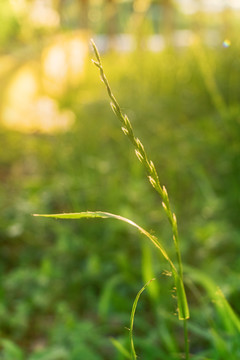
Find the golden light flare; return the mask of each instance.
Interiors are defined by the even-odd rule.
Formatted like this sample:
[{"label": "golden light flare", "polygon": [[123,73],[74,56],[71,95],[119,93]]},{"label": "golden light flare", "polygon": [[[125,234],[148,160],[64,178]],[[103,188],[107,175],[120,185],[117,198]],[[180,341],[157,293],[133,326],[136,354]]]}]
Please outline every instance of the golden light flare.
[{"label": "golden light flare", "polygon": [[14,12],[18,15],[24,15],[27,20],[35,27],[41,27],[52,28],[60,26],[60,17],[58,13],[54,8],[51,0],[36,0],[30,2],[26,0],[10,0],[10,3]]},{"label": "golden light flare", "polygon": [[84,73],[84,67],[88,52],[87,42],[77,32],[69,35],[63,35],[59,36],[49,45],[43,50],[40,62],[29,62],[21,67],[19,69],[11,79],[5,92],[5,97],[1,112],[2,122],[6,127],[25,132],[46,132],[65,131],[71,126],[75,118],[74,114],[69,110],[59,110],[57,102],[52,97],[62,96],[69,86],[76,86],[79,82]]},{"label": "golden light flare", "polygon": [[50,133],[56,131],[63,131],[68,129],[72,124],[74,120],[74,114],[70,111],[59,111],[56,101],[47,96],[43,96],[39,92],[38,82],[35,69],[29,65],[20,69],[7,90],[5,105],[2,112],[2,121],[5,126],[14,130],[25,132],[35,132],[37,131]]},{"label": "golden light flare", "polygon": [[51,3],[46,3],[42,1],[35,1],[32,5],[29,14],[29,19],[33,24],[37,26],[48,27],[55,27],[59,26],[60,22],[60,18],[58,12],[51,7]]},{"label": "golden light flare", "polygon": [[27,10],[27,4],[26,0],[10,0],[10,3],[13,9],[16,13],[21,14],[25,13]]},{"label": "golden light flare", "polygon": [[75,33],[70,36],[61,36],[52,44],[45,49],[42,55],[43,83],[46,91],[54,95],[62,93],[67,85],[75,86],[79,81],[84,72],[84,67],[88,52],[88,48],[87,43],[81,33]]}]

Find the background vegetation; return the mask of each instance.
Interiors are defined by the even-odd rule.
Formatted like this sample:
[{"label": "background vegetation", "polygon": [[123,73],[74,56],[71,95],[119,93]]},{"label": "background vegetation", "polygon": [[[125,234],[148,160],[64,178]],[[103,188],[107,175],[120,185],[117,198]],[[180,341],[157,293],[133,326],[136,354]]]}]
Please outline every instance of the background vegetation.
[{"label": "background vegetation", "polygon": [[[112,344],[110,338],[115,338],[127,348],[130,312],[135,296],[145,283],[153,277],[158,278],[141,296],[136,313],[135,336],[137,355],[146,360],[179,359],[183,350],[181,327],[175,315],[176,303],[172,295],[172,279],[167,276],[168,264],[135,231],[117,222],[96,220],[68,221],[34,218],[30,214],[100,210],[111,212],[130,218],[159,236],[171,254],[171,233],[157,196],[146,181],[144,174],[108,105],[108,100],[88,50],[88,39],[92,35],[103,50],[103,62],[113,89],[159,171],[162,183],[166,186],[178,219],[187,291],[191,310],[190,329],[190,346],[193,359],[236,359],[240,357],[239,293],[240,267],[239,257],[240,245],[240,144],[240,68],[238,27],[239,13],[228,8],[210,15],[200,9],[191,15],[182,12],[177,2],[143,2],[141,12],[139,2],[63,2],[1,1],[0,65],[1,98],[0,103],[0,211],[1,215],[0,226],[0,327],[1,359],[58,360],[72,359],[103,360],[125,358]],[[130,34],[134,45],[130,52],[118,51],[119,34]],[[150,51],[148,45],[151,38],[159,47],[159,35],[164,34],[164,48],[160,51]],[[176,39],[179,30],[186,30],[183,44]]]}]

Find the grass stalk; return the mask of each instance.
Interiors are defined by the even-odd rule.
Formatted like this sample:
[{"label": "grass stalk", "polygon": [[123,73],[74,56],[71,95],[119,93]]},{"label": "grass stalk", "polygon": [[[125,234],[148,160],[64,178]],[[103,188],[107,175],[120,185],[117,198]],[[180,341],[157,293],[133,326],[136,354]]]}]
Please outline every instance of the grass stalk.
[{"label": "grass stalk", "polygon": [[[168,195],[166,188],[160,184],[159,177],[154,164],[148,157],[143,145],[141,141],[135,136],[131,123],[126,114],[123,113],[112,91],[102,65],[100,55],[93,39],[91,42],[95,54],[96,60],[92,60],[93,62],[99,70],[101,79],[105,85],[110,99],[110,104],[113,111],[120,121],[122,126],[121,128],[125,136],[127,136],[130,141],[133,145],[135,149],[135,153],[138,159],[144,166],[150,183],[160,196],[162,201],[162,206],[171,225],[173,235],[173,239],[177,258],[179,274],[179,278],[175,278],[177,291],[177,296],[180,304],[182,300],[183,302],[187,303],[183,281],[183,269],[180,249],[179,244],[179,239],[176,215],[172,212]],[[184,321],[185,354],[185,358],[189,360],[189,346],[188,337],[187,320],[189,317],[188,305],[178,309],[180,319]]]},{"label": "grass stalk", "polygon": [[[100,76],[106,87],[109,96],[112,109],[122,124],[121,128],[123,132],[133,144],[137,158],[142,163],[146,170],[148,179],[151,185],[157,192],[160,196],[163,209],[171,225],[177,260],[177,267],[170,258],[162,245],[157,238],[132,221],[119,215],[112,214],[107,212],[99,211],[92,212],[88,211],[77,213],[53,214],[35,214],[35,216],[49,217],[61,219],[103,218],[110,218],[122,221],[136,228],[152,242],[158,249],[169,264],[173,275],[177,295],[178,309],[178,316],[179,320],[183,320],[184,324],[185,355],[185,359],[189,360],[189,348],[187,319],[189,318],[189,311],[183,280],[183,269],[179,241],[178,229],[176,215],[172,212],[168,195],[166,188],[160,184],[159,178],[154,163],[149,159],[142,143],[135,135],[130,121],[126,115],[122,113],[121,109],[116,99],[113,94],[103,69],[99,53],[96,46],[92,40],[92,44],[97,61],[93,60],[93,62],[98,68],[100,72]],[[138,293],[133,305],[130,323],[130,331],[131,353],[127,353],[127,357],[131,356],[132,359],[136,360],[136,355],[134,347],[132,335],[133,331],[133,324],[135,312],[138,300],[142,292],[150,282],[148,282]],[[118,343],[118,347],[122,347]]]}]

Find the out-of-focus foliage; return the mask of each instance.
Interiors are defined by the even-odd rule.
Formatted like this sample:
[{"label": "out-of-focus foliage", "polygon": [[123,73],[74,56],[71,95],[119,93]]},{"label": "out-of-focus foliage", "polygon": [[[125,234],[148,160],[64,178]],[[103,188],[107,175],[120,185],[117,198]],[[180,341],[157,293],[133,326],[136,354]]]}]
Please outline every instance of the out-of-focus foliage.
[{"label": "out-of-focus foliage", "polygon": [[[37,5],[32,1],[1,1],[1,30],[0,82],[1,86],[0,159],[0,245],[0,315],[1,359],[57,360],[72,359],[105,360],[109,359],[120,360],[124,357],[114,349],[109,338],[114,337],[127,349],[130,313],[135,296],[149,277],[157,277],[156,288],[146,290],[139,301],[135,319],[135,342],[137,354],[148,360],[177,359],[182,348],[181,329],[173,312],[176,304],[172,296],[172,279],[161,273],[169,267],[138,234],[121,224],[96,220],[76,222],[33,218],[32,213],[71,212],[89,210],[109,211],[130,218],[158,235],[174,256],[168,224],[164,217],[159,200],[145,179],[145,175],[109,108],[107,98],[95,68],[91,64],[84,38],[86,32],[81,32],[82,51],[74,53],[76,47],[68,45],[79,35],[76,17],[77,2],[67,1],[68,11],[61,13],[56,2],[50,15],[55,26],[50,27],[38,22],[28,10]],[[103,55],[104,65],[115,93],[158,169],[162,184],[166,185],[178,219],[183,257],[186,271],[186,282],[191,310],[190,330],[191,334],[191,351],[196,354],[196,359],[237,359],[239,355],[239,334],[235,329],[240,312],[239,301],[239,235],[240,123],[239,116],[240,78],[239,41],[233,28],[230,33],[218,27],[219,17],[214,16],[214,25],[218,35],[210,48],[201,42],[187,47],[170,47],[156,53],[141,49],[128,53],[107,53]],[[95,18],[95,29],[106,29],[107,22],[99,14],[99,3],[90,9],[90,24]],[[148,35],[154,32],[149,16],[156,5],[152,4],[143,27]],[[216,285],[220,286],[236,315],[236,319],[224,302],[221,292],[215,293]],[[190,19],[179,15],[177,21],[180,27],[191,24]],[[71,72],[76,58],[82,61],[80,73]],[[118,15],[129,19],[132,8]],[[23,9],[12,7],[11,3],[25,4]],[[223,47],[222,42],[228,38],[232,46]],[[228,309],[228,317],[221,309]]]},{"label": "out-of-focus foliage", "polygon": [[0,43],[1,49],[7,46],[10,42],[14,41],[17,36],[17,34],[19,30],[19,24],[13,10],[9,1],[7,0],[2,0],[1,3],[0,20],[1,26],[0,39]]}]

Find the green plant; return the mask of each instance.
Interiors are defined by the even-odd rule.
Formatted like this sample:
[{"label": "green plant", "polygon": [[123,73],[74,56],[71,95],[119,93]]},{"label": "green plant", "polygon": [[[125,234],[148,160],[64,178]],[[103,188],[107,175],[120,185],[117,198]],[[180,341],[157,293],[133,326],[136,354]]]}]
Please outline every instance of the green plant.
[{"label": "green plant", "polygon": [[[139,139],[135,135],[130,121],[126,115],[122,113],[121,109],[116,99],[113,94],[103,69],[99,53],[93,41],[92,44],[97,61],[93,60],[93,63],[99,68],[101,79],[104,83],[111,101],[111,107],[117,117],[121,123],[123,132],[130,140],[134,147],[136,156],[145,168],[150,183],[160,196],[163,209],[170,223],[172,231],[177,260],[177,267],[174,263],[163,246],[156,237],[152,235],[144,229],[132,221],[124,217],[106,212],[99,211],[95,212],[90,211],[77,213],[57,214],[45,214],[43,215],[35,214],[35,216],[51,217],[62,219],[100,218],[113,218],[127,223],[136,228],[152,242],[158,249],[170,265],[174,280],[177,295],[178,307],[178,314],[179,320],[183,320],[184,324],[185,360],[189,360],[189,347],[187,321],[189,317],[189,311],[183,280],[183,269],[179,241],[178,229],[176,215],[172,212],[168,195],[166,188],[160,184],[159,178],[154,164],[148,157],[143,145]],[[133,323],[135,311],[138,299],[145,286],[138,294],[135,300],[132,311],[130,328],[131,348],[131,358],[136,360],[136,355],[132,338]]]}]

